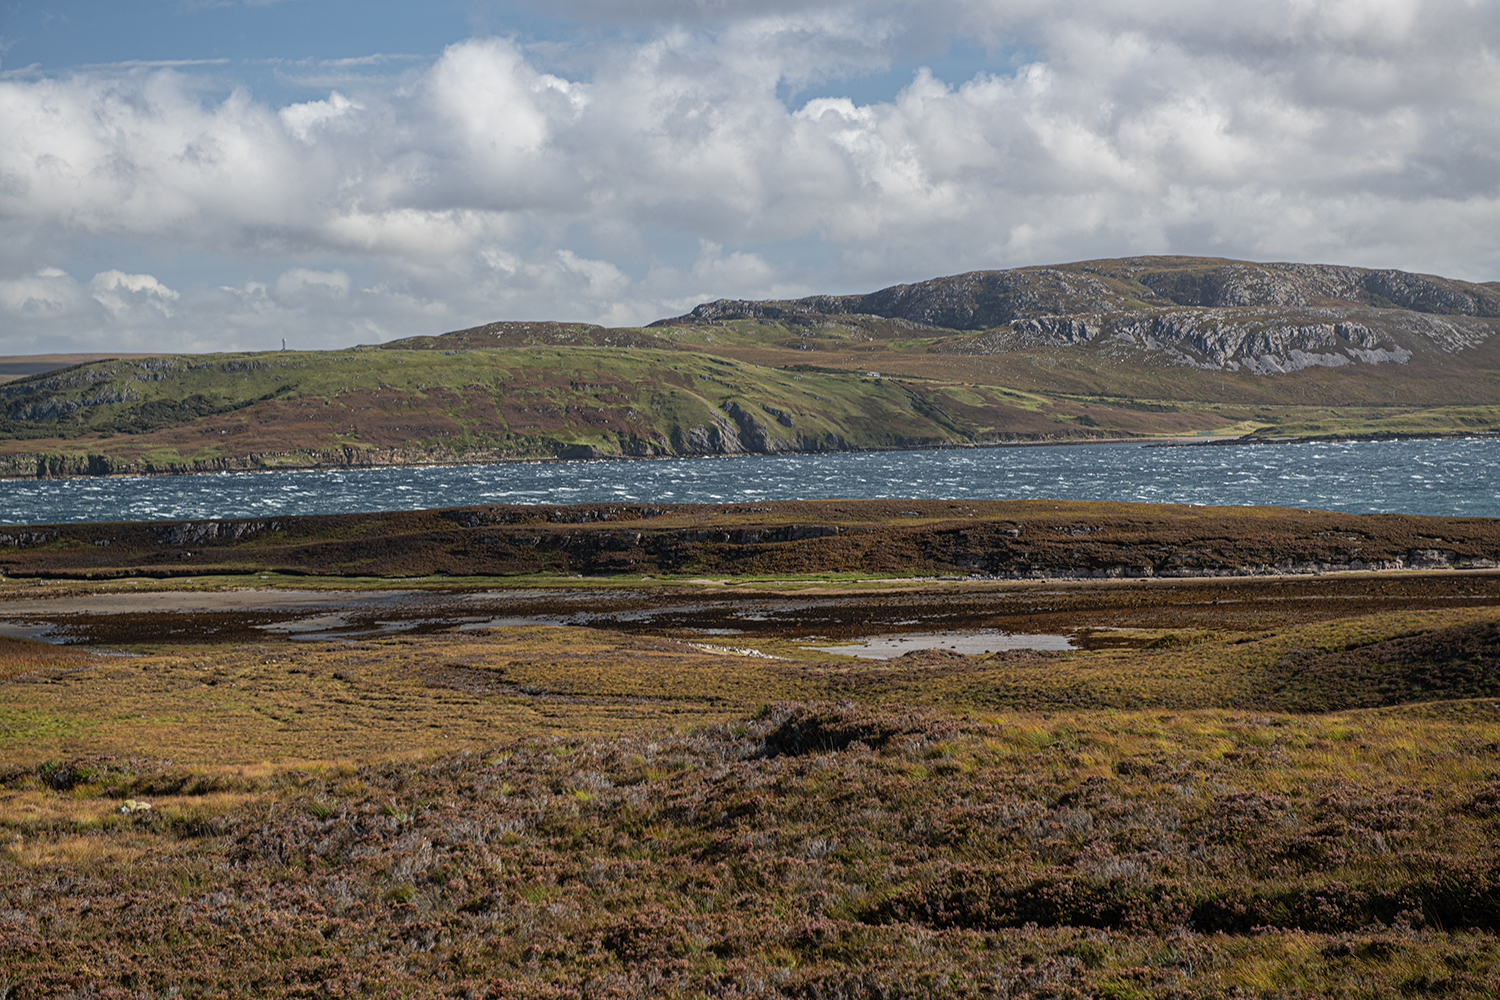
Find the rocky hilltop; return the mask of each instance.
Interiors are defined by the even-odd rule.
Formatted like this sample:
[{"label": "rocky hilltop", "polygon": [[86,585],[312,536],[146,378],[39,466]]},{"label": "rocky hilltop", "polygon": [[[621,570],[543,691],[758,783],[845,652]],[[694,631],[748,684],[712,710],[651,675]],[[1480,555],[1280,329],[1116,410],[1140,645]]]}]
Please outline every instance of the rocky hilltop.
[{"label": "rocky hilltop", "polygon": [[331,351],[286,351],[95,360],[0,383],[0,477],[55,477],[571,459],[828,452],[1217,435],[1274,439],[1475,435],[1500,433],[1500,285],[1475,284],[1399,271],[1152,256],[963,274],[854,295],[767,301],[718,300],[647,328],[618,329],[579,323],[502,321],[468,329]]},{"label": "rocky hilltop", "polygon": [[1500,321],[1500,282],[1476,284],[1402,271],[1291,263],[1264,263],[1184,257],[1142,257],[1006,270],[980,271],[890,287],[864,295],[820,295],[781,301],[720,300],[699,305],[688,314],[652,325],[670,327],[752,319],[807,327],[863,315],[945,330],[974,331],[978,336],[945,348],[984,355],[1044,346],[1090,345],[1122,352],[1154,354],[1168,364],[1268,375],[1318,366],[1406,363],[1419,353],[1435,351],[1452,354],[1484,342]]}]

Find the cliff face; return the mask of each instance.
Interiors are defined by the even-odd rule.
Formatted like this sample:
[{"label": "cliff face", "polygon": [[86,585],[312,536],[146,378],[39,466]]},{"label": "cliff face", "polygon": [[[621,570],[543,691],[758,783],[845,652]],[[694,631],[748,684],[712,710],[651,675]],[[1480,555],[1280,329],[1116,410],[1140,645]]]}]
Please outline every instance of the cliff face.
[{"label": "cliff face", "polygon": [[1097,345],[1102,348],[1154,354],[1164,363],[1270,375],[1315,366],[1404,363],[1423,351],[1457,352],[1482,342],[1493,333],[1500,318],[1500,283],[1476,284],[1398,271],[1322,265],[1147,257],[999,271],[980,271],[887,288],[866,295],[818,296],[786,301],[717,300],[662,325],[678,325],[753,318],[808,326],[840,317],[871,316],[981,334],[972,340],[949,345],[946,349],[987,354],[1039,346]]}]

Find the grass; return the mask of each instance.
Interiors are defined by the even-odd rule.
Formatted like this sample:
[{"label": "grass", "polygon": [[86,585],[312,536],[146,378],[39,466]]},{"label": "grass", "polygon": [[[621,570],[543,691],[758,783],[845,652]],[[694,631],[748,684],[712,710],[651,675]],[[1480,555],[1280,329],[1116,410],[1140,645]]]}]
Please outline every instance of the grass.
[{"label": "grass", "polygon": [[1498,721],[1409,714],[1259,715],[1230,710],[961,714],[827,704],[778,705],[721,723],[611,735],[514,738],[485,751],[449,749],[412,758],[256,772],[228,792],[158,798],[150,812],[120,817],[117,802],[182,782],[158,764],[113,761],[64,794],[42,789],[45,768],[13,770],[4,783],[16,808],[0,816],[0,893],[9,904],[0,969],[17,997],[179,991],[185,996],[362,992],[443,996],[693,996],[726,988],[747,996],[839,995],[1144,997],[1490,995],[1500,981],[1491,843],[1497,778],[1486,749],[1500,733]]},{"label": "grass", "polygon": [[1144,632],[1155,639],[1138,648],[1060,654],[1018,651],[976,657],[929,649],[884,662],[810,654],[783,640],[758,644],[784,659],[742,656],[652,637],[555,626],[530,626],[351,643],[281,643],[230,647],[163,647],[143,657],[95,657],[76,649],[69,669],[40,665],[29,650],[0,660],[11,680],[0,688],[0,756],[62,759],[82,750],[130,757],[151,746],[154,755],[196,767],[282,760],[336,762],[482,748],[511,739],[586,734],[613,735],[651,727],[726,723],[769,701],[841,701],[918,706],[956,712],[1192,711],[1239,708],[1275,712],[1386,709],[1463,699],[1500,698],[1493,669],[1500,653],[1493,608],[1386,613],[1247,634],[1179,628]]},{"label": "grass", "polygon": [[[913,581],[831,568],[829,572],[618,581],[634,588],[809,590],[1012,605],[1018,618],[1126,625],[1096,650],[968,656],[933,649],[882,662],[795,652],[795,622],[760,646],[787,659],[734,655],[664,638],[585,628],[525,626],[352,642],[179,643],[141,642],[129,658],[17,639],[0,640],[0,994],[14,998],[185,996],[1130,998],[1494,997],[1500,989],[1500,871],[1493,853],[1500,815],[1500,625],[1489,574],[1374,574],[1123,582]],[[1492,522],[1241,509],[904,501],[748,510],[604,507],[464,510],[490,519],[471,528],[432,512],[283,525],[276,544],[400,547],[403,532],[620,532],[626,524],[678,532],[880,525],[914,509],[913,534],[884,536],[895,566],[1017,538],[1079,566],[1152,544],[1176,552],[1293,552],[1303,560],[1387,545],[1493,556]],[[193,579],[196,586],[391,588],[392,578],[243,573]],[[175,581],[6,580],[0,599],[176,588]],[[129,551],[136,526],[91,526],[38,556]],[[400,587],[459,589],[494,579],[425,576]],[[763,543],[808,553],[844,534]],[[556,575],[516,578],[548,588],[605,584]],[[266,541],[224,547],[228,562]]]},{"label": "grass", "polygon": [[1410,407],[1372,409],[1366,408],[1342,408],[1335,410],[1325,407],[1307,411],[1287,413],[1275,423],[1262,426],[1251,436],[1308,438],[1319,437],[1397,437],[1488,432],[1500,429],[1500,406],[1464,406]]},{"label": "grass", "polygon": [[[1215,434],[1299,437],[1493,433],[1500,411],[1491,403],[1494,336],[1451,356],[1422,345],[1407,365],[1347,365],[1266,376],[1164,363],[1161,356],[1125,348],[1110,337],[1068,348],[1022,343],[1004,331],[951,330],[870,316],[841,316],[805,324],[743,320],[612,331],[580,324],[512,323],[347,350],[174,356],[103,361],[6,383],[6,413],[0,417],[0,474],[15,477],[274,469],[336,466],[793,451],[808,452]],[[1113,306],[1154,316],[1167,302],[1135,299],[1146,287],[1109,277]],[[1327,316],[1293,309],[1283,316],[1256,316],[1253,323],[1326,322]],[[1375,327],[1397,313],[1344,302]],[[1057,308],[1106,308],[1068,299]]]},{"label": "grass", "polygon": [[0,681],[10,680],[20,675],[37,671],[60,672],[93,662],[93,656],[87,651],[71,649],[37,641],[7,636],[0,636]]},{"label": "grass", "polygon": [[[3,428],[11,475],[35,475],[39,462],[51,454],[49,474],[191,471],[358,463],[365,454],[400,462],[554,458],[560,454],[648,455],[722,451],[837,450],[1080,436],[1057,431],[1051,417],[1071,415],[1068,401],[1036,401],[985,388],[904,383],[817,372],[795,374],[682,350],[518,347],[501,349],[298,352],[175,357],[104,362],[8,384],[16,412],[48,402],[74,408],[60,415],[9,420]],[[185,400],[195,401],[191,419],[175,419]]]}]

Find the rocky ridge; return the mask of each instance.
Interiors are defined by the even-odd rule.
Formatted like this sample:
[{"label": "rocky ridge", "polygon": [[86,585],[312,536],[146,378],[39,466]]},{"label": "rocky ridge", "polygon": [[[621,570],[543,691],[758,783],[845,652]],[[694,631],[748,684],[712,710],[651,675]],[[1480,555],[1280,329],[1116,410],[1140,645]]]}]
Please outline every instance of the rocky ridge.
[{"label": "rocky ridge", "polygon": [[978,271],[883,289],[866,295],[821,295],[786,301],[716,300],[654,326],[709,324],[748,319],[807,326],[865,316],[904,321],[945,330],[976,331],[977,337],[938,349],[984,354],[1041,346],[1072,347],[1091,345],[1107,351],[1153,355],[1164,364],[1271,375],[1316,366],[1405,363],[1422,352],[1456,353],[1486,341],[1500,320],[1500,283],[1476,284],[1401,271],[1290,263],[1258,263],[1197,258],[1145,257],[995,271]]}]

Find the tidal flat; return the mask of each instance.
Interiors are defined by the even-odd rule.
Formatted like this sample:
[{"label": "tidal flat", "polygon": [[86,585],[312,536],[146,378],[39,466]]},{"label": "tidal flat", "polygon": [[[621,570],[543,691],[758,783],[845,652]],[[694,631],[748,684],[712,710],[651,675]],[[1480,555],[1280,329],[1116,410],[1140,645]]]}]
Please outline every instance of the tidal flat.
[{"label": "tidal flat", "polygon": [[[1006,579],[860,573],[724,573],[736,546],[781,546],[777,558],[812,563],[837,534],[703,543],[703,575],[377,577],[304,572],[183,575],[52,573],[0,582],[0,619],[33,623],[55,641],[0,637],[0,983],[12,997],[268,996],[599,997],[1277,997],[1496,996],[1500,981],[1500,572],[1483,568],[1136,578]],[[933,647],[878,661],[807,649],[807,642],[962,628],[1070,636],[1076,649],[968,653]],[[1488,522],[1410,518],[1362,536],[1489,559]],[[1038,521],[952,526],[973,537],[1110,540],[1100,512],[1052,507]],[[1284,517],[1322,546],[1322,514],[1255,512],[1263,526]],[[1204,553],[1226,522],[1198,512]],[[349,523],[337,524],[369,554],[381,546]],[[405,560],[439,552],[406,541]],[[1339,523],[1345,536],[1376,522]]]}]

